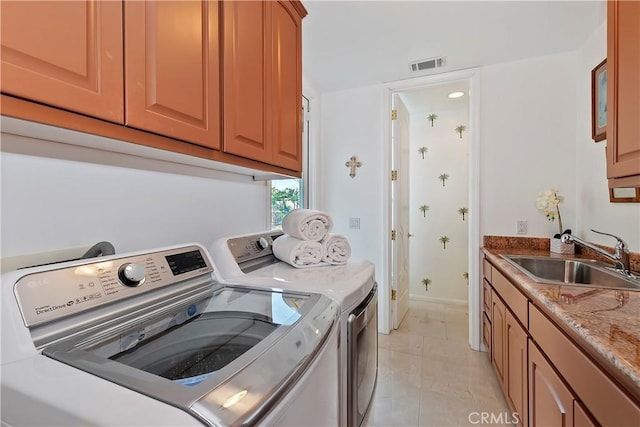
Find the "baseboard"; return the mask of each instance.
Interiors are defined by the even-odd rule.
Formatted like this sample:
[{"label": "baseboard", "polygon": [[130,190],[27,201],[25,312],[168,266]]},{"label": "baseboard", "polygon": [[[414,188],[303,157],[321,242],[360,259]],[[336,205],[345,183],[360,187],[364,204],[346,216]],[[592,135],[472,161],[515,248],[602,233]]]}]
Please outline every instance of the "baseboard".
[{"label": "baseboard", "polygon": [[430,302],[447,304],[458,305],[463,305],[467,306],[469,304],[467,300],[451,299],[445,298],[431,297],[420,295],[416,295],[410,294],[408,299],[412,300]]}]

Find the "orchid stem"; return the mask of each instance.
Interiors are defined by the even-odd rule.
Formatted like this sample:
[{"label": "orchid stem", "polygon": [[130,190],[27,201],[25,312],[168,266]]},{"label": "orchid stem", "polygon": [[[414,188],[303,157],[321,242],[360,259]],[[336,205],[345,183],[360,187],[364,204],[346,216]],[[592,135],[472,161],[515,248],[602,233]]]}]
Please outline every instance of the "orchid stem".
[{"label": "orchid stem", "polygon": [[556,207],[558,218],[559,234],[562,234],[563,230],[562,224],[562,220],[559,208],[559,206],[556,206]]}]

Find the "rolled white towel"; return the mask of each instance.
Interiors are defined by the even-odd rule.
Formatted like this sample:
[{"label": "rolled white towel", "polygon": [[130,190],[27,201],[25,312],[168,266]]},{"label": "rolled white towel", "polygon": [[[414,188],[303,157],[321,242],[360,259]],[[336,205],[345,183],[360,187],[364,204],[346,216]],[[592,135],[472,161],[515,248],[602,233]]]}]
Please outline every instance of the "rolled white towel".
[{"label": "rolled white towel", "polygon": [[326,213],[321,211],[308,209],[295,209],[285,216],[282,223],[282,228],[284,233],[302,240],[313,241],[319,242],[331,231],[333,224],[331,217]]},{"label": "rolled white towel", "polygon": [[322,261],[323,257],[323,248],[321,242],[307,241],[303,240],[287,235],[282,235],[275,240],[272,247],[273,253],[277,258],[297,268],[311,267],[319,265]]},{"label": "rolled white towel", "polygon": [[351,247],[346,237],[338,234],[328,234],[321,242],[323,248],[324,256],[323,261],[332,265],[340,265],[345,264],[351,255]]}]

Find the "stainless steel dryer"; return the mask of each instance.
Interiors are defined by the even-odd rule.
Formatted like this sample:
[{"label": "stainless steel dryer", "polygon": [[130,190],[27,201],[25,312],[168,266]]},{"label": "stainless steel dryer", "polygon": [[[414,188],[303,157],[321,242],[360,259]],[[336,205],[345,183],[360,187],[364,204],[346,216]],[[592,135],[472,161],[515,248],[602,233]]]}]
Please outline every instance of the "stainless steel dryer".
[{"label": "stainless steel dryer", "polygon": [[[339,306],[327,297],[307,292],[286,292],[262,288],[221,285],[211,278],[212,264],[204,247],[195,244],[124,255],[112,256],[33,268],[8,273],[2,277],[2,425],[216,425],[292,424],[306,422],[310,402],[337,389],[337,366],[332,357],[325,357],[337,343]],[[318,425],[337,423],[338,407],[326,408],[325,416]],[[313,379],[326,378],[327,388],[318,387]]]}]

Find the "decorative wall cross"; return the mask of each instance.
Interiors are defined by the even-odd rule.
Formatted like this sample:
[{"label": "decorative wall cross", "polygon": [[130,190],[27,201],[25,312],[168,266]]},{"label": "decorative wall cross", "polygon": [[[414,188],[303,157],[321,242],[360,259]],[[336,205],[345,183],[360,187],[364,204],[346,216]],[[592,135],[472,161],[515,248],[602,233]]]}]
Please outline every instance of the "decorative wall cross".
[{"label": "decorative wall cross", "polygon": [[350,157],[350,160],[345,163],[345,166],[350,168],[350,172],[349,175],[353,179],[356,175],[356,168],[360,167],[362,166],[362,162],[357,160],[357,159],[355,155]]}]

